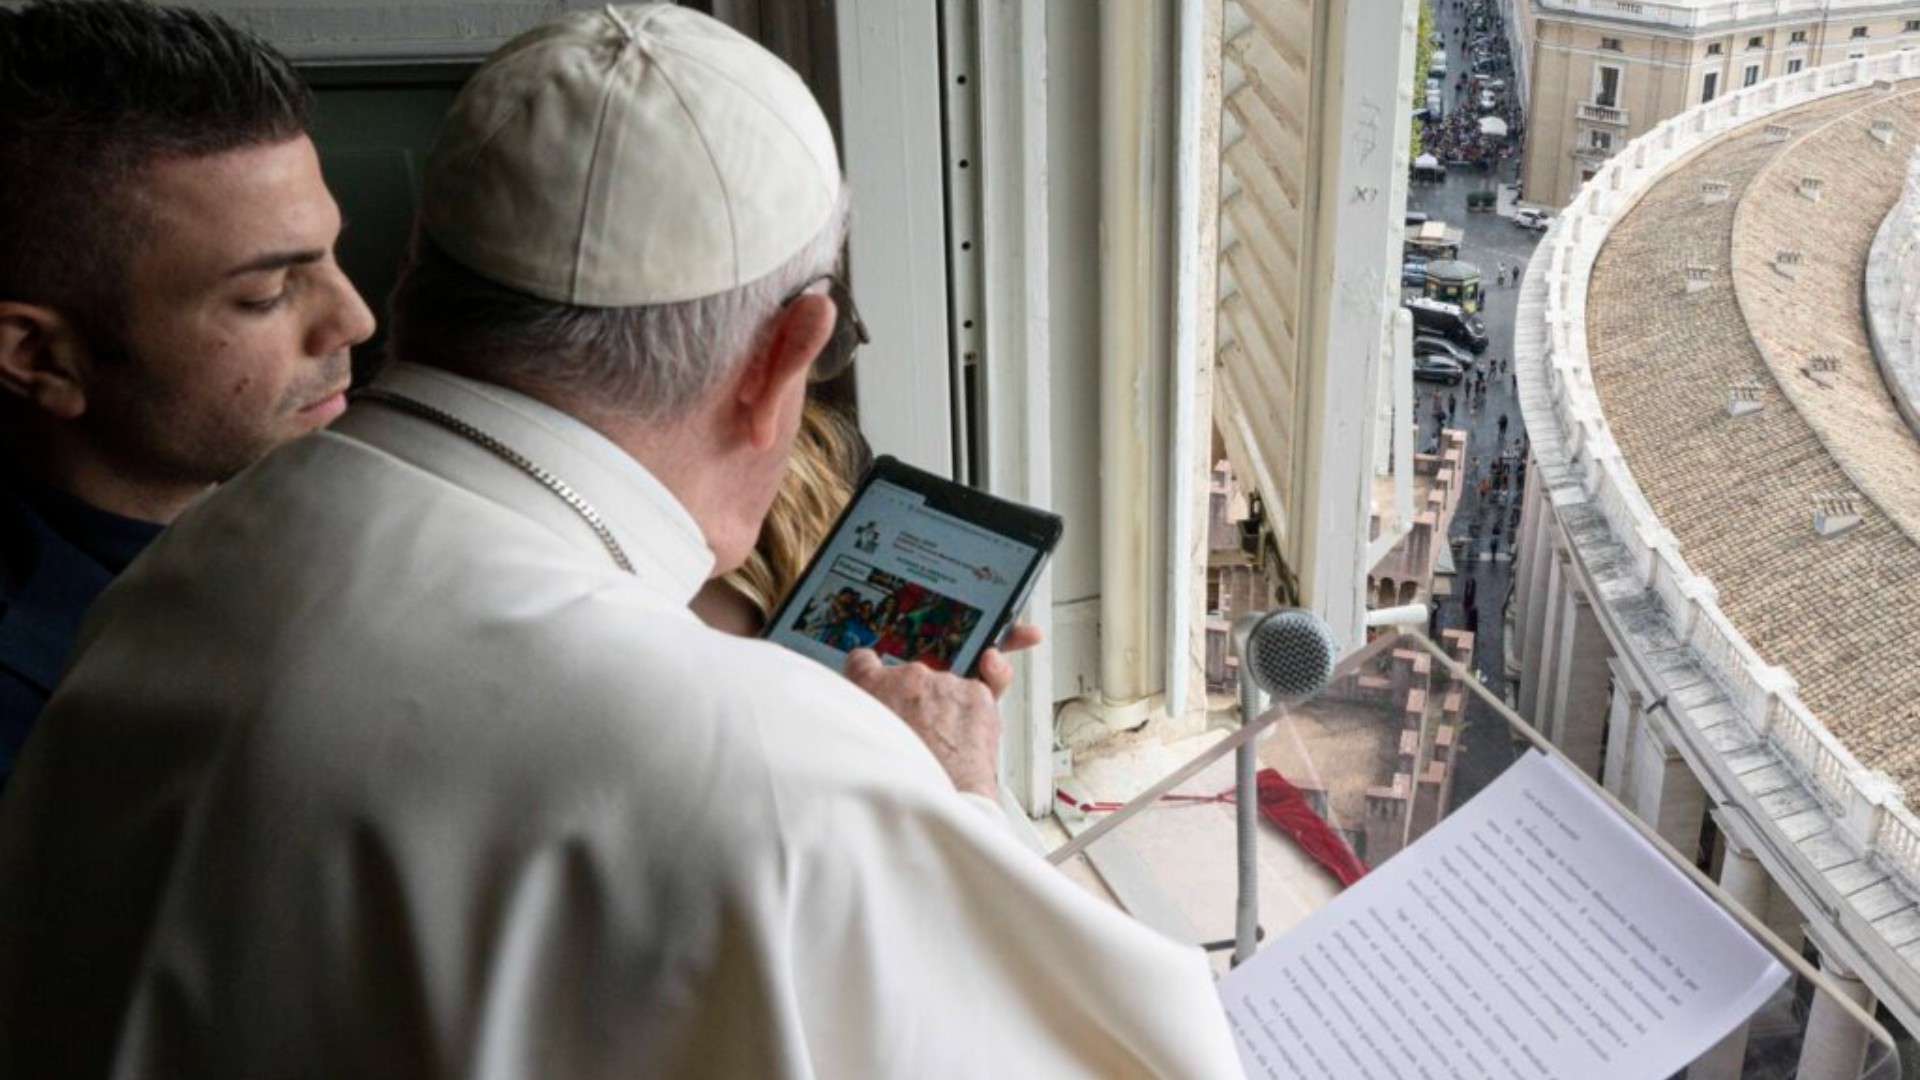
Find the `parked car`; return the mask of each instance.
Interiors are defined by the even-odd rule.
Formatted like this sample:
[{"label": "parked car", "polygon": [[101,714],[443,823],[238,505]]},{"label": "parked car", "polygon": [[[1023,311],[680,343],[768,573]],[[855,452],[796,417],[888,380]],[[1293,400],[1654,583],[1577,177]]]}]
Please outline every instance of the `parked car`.
[{"label": "parked car", "polygon": [[1406,259],[1401,268],[1401,285],[1417,287],[1425,284],[1426,259]]},{"label": "parked car", "polygon": [[1484,352],[1489,344],[1483,321],[1479,317],[1465,313],[1459,305],[1424,297],[1415,297],[1405,301],[1404,305],[1409,311],[1416,329],[1431,332],[1467,348],[1476,354]]},{"label": "parked car", "polygon": [[1413,352],[1416,358],[1423,356],[1438,356],[1454,360],[1464,368],[1473,368],[1475,361],[1473,354],[1467,349],[1443,338],[1433,335],[1416,335],[1413,340]]},{"label": "parked car", "polygon": [[1456,361],[1446,357],[1435,355],[1417,356],[1413,360],[1413,377],[1418,380],[1432,381],[1453,384],[1461,383],[1465,376],[1465,368]]},{"label": "parked car", "polygon": [[1448,64],[1448,58],[1444,49],[1435,49],[1429,57],[1428,74],[1432,76],[1444,77]]},{"label": "parked car", "polygon": [[1512,223],[1519,227],[1535,231],[1545,231],[1550,227],[1552,219],[1550,214],[1544,210],[1530,209],[1521,209],[1516,211]]}]

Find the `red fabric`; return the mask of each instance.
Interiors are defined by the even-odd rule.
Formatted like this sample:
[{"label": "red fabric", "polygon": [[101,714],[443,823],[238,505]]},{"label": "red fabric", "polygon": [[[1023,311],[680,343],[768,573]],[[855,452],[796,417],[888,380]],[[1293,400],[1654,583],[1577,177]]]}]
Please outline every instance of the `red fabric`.
[{"label": "red fabric", "polygon": [[1368,872],[1368,868],[1353,852],[1341,837],[1312,808],[1299,790],[1273,768],[1263,768],[1256,774],[1260,815],[1291,837],[1298,846],[1334,875],[1343,887],[1350,886]]}]

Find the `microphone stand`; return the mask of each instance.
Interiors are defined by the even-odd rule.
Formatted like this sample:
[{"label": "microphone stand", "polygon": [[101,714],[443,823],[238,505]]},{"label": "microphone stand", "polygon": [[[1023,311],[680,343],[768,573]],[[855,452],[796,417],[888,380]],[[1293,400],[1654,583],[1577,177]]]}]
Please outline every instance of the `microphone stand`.
[{"label": "microphone stand", "polygon": [[1325,688],[1335,669],[1335,641],[1325,623],[1307,610],[1292,608],[1278,612],[1248,613],[1236,619],[1232,629],[1233,648],[1239,659],[1240,727],[1046,857],[1051,865],[1061,864],[1230,751],[1235,752],[1236,842],[1238,890],[1235,935],[1231,941],[1205,945],[1210,950],[1233,944],[1232,964],[1237,965],[1253,955],[1260,936],[1258,921],[1258,759],[1252,740],[1286,711],[1277,708],[1273,715],[1264,715],[1265,688],[1271,688],[1286,703],[1307,700]]},{"label": "microphone stand", "polygon": [[[1234,944],[1231,962],[1235,967],[1254,954],[1258,937],[1258,798],[1256,741],[1249,736],[1235,748],[1235,789],[1238,890]],[[1246,728],[1262,715],[1262,694],[1247,666],[1247,659],[1242,657],[1238,679],[1242,728]]]}]

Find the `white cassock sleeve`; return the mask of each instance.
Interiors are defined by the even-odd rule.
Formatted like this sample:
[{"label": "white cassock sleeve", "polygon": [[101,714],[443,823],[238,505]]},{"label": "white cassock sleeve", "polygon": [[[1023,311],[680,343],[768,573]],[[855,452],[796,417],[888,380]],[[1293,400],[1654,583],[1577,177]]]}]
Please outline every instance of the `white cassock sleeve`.
[{"label": "white cassock sleeve", "polygon": [[784,919],[792,929],[786,975],[815,1076],[1238,1077],[1241,1073],[1203,951],[1174,943],[1092,897],[1018,841],[998,806],[983,797],[956,795],[932,758],[891,715],[880,712],[871,742],[851,747],[842,739],[832,768],[799,768],[782,781],[796,786],[779,794],[785,850]]}]

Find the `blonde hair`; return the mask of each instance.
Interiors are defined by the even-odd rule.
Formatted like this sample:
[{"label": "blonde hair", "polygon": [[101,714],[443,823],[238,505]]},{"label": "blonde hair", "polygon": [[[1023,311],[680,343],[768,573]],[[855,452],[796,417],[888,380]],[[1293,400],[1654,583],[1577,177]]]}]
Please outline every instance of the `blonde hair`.
[{"label": "blonde hair", "polygon": [[854,482],[864,469],[868,452],[851,418],[834,407],[808,399],[783,482],[768,513],[755,548],[743,565],[723,577],[722,582],[752,603],[763,623],[791,590],[850,499]]}]

